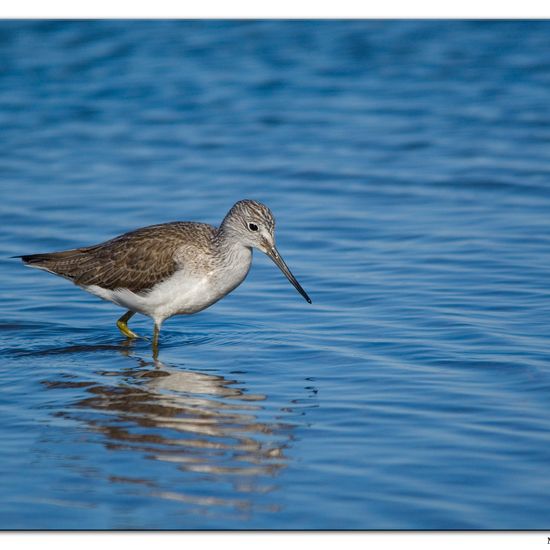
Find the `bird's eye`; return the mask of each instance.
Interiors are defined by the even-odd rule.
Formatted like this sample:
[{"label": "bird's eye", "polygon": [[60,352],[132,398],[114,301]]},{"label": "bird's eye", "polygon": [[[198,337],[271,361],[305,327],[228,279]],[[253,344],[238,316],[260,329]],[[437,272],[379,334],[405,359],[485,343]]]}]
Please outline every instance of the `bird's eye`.
[{"label": "bird's eye", "polygon": [[248,226],[251,231],[258,231],[258,227],[257,225],[253,223],[249,223]]}]

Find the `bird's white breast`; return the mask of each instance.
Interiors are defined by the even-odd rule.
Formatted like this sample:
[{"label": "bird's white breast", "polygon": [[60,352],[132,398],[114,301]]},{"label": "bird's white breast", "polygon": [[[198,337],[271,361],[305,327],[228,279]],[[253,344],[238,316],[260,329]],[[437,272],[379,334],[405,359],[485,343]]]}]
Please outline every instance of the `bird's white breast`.
[{"label": "bird's white breast", "polygon": [[195,313],[208,307],[236,288],[245,278],[250,268],[252,256],[252,252],[247,248],[241,247],[231,255],[227,264],[222,264],[208,270],[190,270],[184,268],[175,272],[172,276],[143,293],[135,293],[127,289],[108,290],[95,285],[84,288],[93,294],[133,311],[149,316],[159,323],[173,315]]}]

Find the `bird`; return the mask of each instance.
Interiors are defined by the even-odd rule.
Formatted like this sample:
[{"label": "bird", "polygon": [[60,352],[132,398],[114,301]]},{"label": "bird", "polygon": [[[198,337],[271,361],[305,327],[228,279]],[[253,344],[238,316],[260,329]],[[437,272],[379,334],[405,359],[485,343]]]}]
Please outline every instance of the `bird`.
[{"label": "bird", "polygon": [[311,304],[311,299],[294,276],[278,251],[275,242],[275,219],[270,209],[258,201],[247,199],[235,202],[217,228],[209,224],[189,221],[178,221],[142,227],[115,237],[99,244],[62,251],[18,256],[26,266],[39,269],[67,279],[84,290],[98,297],[111,302],[127,310],[117,321],[117,327],[123,335],[130,339],[139,338],[128,326],[128,321],[137,313],[150,317],[154,323],[152,343],[153,356],[157,357],[160,329],[165,320],[176,315],[193,314],[206,309],[237,288],[245,279],[251,267],[253,249],[259,250],[269,256],[305,300]]}]

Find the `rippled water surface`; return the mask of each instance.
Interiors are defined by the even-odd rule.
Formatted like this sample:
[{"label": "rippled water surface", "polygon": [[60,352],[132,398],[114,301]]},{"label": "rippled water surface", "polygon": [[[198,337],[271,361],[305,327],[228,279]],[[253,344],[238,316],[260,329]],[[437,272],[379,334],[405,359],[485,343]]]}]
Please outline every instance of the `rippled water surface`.
[{"label": "rippled water surface", "polygon": [[[550,22],[215,22],[11,22],[0,23],[0,348],[0,430],[0,528],[232,528],[349,528],[372,529],[550,528]],[[247,281],[223,301],[196,316],[171,318],[163,327],[159,360],[153,361],[147,341],[125,342],[113,324],[122,311],[51,275],[26,268],[9,256],[89,245],[140,226],[179,219],[219,223],[232,203],[250,197],[267,203],[278,218],[278,248],[314,302],[308,306],[265,255],[257,253]],[[138,332],[150,334],[151,320],[137,316],[130,325]]]}]

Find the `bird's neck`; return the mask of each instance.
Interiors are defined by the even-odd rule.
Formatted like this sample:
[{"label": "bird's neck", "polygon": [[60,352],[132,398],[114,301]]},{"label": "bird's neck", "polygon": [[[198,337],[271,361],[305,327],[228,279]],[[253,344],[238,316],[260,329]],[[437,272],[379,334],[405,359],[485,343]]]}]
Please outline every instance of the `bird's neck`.
[{"label": "bird's neck", "polygon": [[218,252],[217,256],[223,265],[240,264],[245,264],[249,267],[252,257],[252,248],[246,246],[240,242],[236,233],[232,231],[230,227],[222,225],[218,230],[214,238],[214,243]]}]

